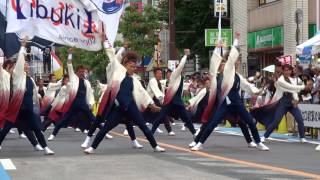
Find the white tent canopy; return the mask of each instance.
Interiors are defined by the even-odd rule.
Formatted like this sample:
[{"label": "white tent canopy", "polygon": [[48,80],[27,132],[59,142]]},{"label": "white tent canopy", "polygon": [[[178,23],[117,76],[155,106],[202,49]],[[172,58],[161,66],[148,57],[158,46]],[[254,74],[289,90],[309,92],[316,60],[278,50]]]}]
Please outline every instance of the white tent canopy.
[{"label": "white tent canopy", "polygon": [[275,65],[270,65],[262,69],[264,71],[274,73],[275,71]]},{"label": "white tent canopy", "polygon": [[303,43],[297,46],[296,49],[297,54],[312,54],[310,53],[314,54],[317,53],[317,49],[319,49],[318,46],[320,46],[320,33],[318,32],[315,36]]}]

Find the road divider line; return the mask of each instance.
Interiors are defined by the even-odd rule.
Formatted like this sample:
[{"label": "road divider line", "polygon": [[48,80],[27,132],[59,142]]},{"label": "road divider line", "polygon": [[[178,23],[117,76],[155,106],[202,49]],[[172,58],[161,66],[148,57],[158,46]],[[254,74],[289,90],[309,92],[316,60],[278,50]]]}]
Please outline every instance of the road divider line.
[{"label": "road divider line", "polygon": [[[197,151],[191,151],[190,149],[170,144],[164,143],[157,141],[159,145],[163,147],[172,149],[183,152],[194,154],[199,156],[227,162],[239,164],[244,165],[248,167],[256,168],[274,171],[276,172],[280,172],[286,174],[294,175],[304,177],[312,178],[316,179],[320,179],[320,174],[315,174],[297,170],[288,169],[274,166],[266,164],[258,163],[247,161],[230,158],[217,155],[210,153],[203,152]],[[113,134],[121,137],[130,138],[122,134],[112,131],[110,132]],[[141,138],[136,138],[140,141],[142,141],[148,143],[147,139]]]}]

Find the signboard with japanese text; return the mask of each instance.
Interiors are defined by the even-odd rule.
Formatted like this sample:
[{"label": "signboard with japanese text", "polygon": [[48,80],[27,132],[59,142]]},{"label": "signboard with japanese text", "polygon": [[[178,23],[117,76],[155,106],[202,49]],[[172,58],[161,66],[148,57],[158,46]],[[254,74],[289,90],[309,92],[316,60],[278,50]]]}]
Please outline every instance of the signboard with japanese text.
[{"label": "signboard with japanese text", "polygon": [[304,125],[307,127],[311,127],[320,128],[320,105],[318,104],[299,104],[298,107],[300,108],[304,122]]},{"label": "signboard with japanese text", "polygon": [[[218,36],[219,30],[217,29],[205,29],[205,46],[216,46],[218,43]],[[232,45],[232,29],[223,29],[222,28],[221,33],[222,46],[227,47]]]},{"label": "signboard with japanese text", "polygon": [[226,0],[214,0],[214,15],[215,17],[219,17],[219,13],[221,10],[221,17],[227,17],[228,13],[228,1]]}]

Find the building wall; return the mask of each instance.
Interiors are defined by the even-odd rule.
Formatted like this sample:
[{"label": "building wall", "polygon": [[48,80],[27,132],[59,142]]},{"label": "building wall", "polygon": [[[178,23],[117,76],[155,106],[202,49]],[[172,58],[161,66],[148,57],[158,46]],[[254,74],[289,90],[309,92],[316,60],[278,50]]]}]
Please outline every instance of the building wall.
[{"label": "building wall", "polygon": [[316,24],[316,15],[317,7],[316,9],[317,3],[316,4],[317,0],[309,0],[308,5],[308,16],[309,24]]},{"label": "building wall", "polygon": [[247,76],[247,37],[248,17],[248,12],[247,8],[248,4],[248,0],[240,0],[242,1],[236,0],[232,0],[230,1],[231,5],[231,19],[232,19],[231,23],[231,27],[233,30],[233,32],[239,32],[240,34],[240,38],[239,42],[240,46],[240,50],[242,55],[242,67],[244,67],[242,70],[243,75]]},{"label": "building wall", "polygon": [[303,10],[303,21],[301,25],[300,26],[300,39],[298,43],[299,44],[307,40],[308,38],[308,29],[309,25],[308,18],[308,0],[295,1],[289,0],[283,0],[283,14],[284,24],[283,22],[284,30],[284,54],[286,55],[290,55],[293,57],[297,56],[296,55],[296,44],[297,46],[296,37],[296,32],[295,13],[296,9],[299,8]]},{"label": "building wall", "polygon": [[[253,9],[249,10],[249,29],[248,27],[249,32],[261,30],[266,28],[278,26],[283,24],[282,11],[283,6],[283,2],[279,1],[271,4],[266,5]],[[255,0],[254,1],[258,3],[258,2],[259,1]]]},{"label": "building wall", "polygon": [[[300,36],[299,43],[306,41],[308,37],[309,24],[316,24],[316,0],[281,0],[265,5],[259,6],[259,0],[231,0],[231,15],[232,27],[234,31],[239,31],[241,34],[240,44],[241,44],[242,61],[246,63],[247,53],[247,33],[261,30],[278,26],[283,26],[283,38],[284,42],[283,55],[291,55],[295,60],[296,52],[296,33],[295,12],[297,8],[303,9],[303,22],[299,25],[300,31]],[[273,51],[282,52],[282,50],[267,50],[263,53],[272,53]],[[264,61],[265,57],[261,59],[256,59],[259,61]],[[262,65],[264,63],[259,63]]]}]

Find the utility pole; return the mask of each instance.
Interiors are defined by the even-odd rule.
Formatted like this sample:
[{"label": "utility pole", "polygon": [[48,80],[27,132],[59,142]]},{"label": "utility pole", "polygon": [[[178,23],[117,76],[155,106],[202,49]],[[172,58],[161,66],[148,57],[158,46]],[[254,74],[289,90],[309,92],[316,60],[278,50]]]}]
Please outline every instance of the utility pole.
[{"label": "utility pole", "polygon": [[316,23],[316,31],[318,32],[320,29],[320,0],[317,0],[316,3],[316,13],[317,11],[316,16],[316,20],[317,18]]},{"label": "utility pole", "polygon": [[172,60],[177,60],[176,52],[175,37],[175,7],[174,0],[169,0],[169,34],[169,59]]}]

